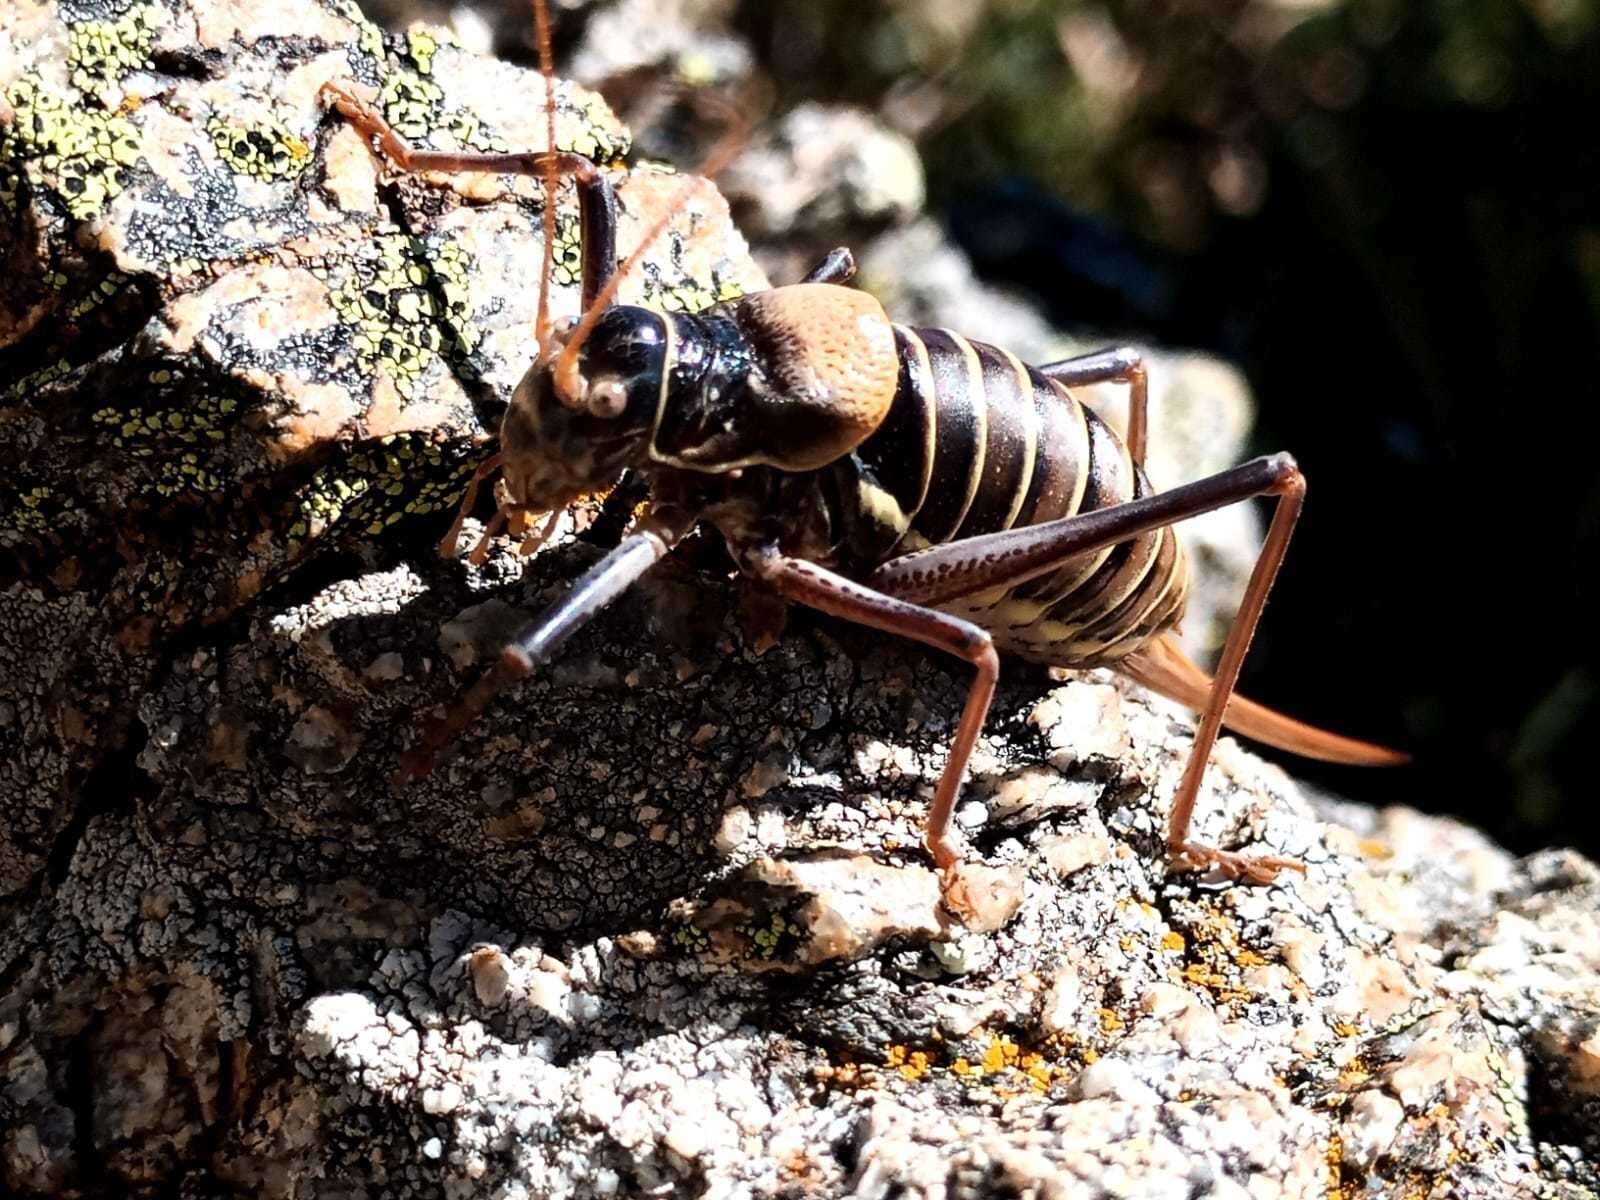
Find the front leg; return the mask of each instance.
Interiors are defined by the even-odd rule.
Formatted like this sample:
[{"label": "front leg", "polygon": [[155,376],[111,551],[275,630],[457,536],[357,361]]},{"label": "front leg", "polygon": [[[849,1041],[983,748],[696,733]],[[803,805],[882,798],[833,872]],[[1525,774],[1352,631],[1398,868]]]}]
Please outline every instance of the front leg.
[{"label": "front leg", "polygon": [[503,690],[549,660],[573,635],[637,581],[683,537],[691,523],[680,514],[664,510],[646,513],[631,533],[571,586],[570,590],[504,647],[497,662],[451,704],[442,717],[428,721],[415,745],[402,756],[401,780],[429,776],[454,738],[483,712]]},{"label": "front leg", "polygon": [[856,264],[852,253],[848,247],[837,247],[828,253],[821,262],[802,279],[801,283],[819,283],[841,285],[849,281],[856,273]]}]

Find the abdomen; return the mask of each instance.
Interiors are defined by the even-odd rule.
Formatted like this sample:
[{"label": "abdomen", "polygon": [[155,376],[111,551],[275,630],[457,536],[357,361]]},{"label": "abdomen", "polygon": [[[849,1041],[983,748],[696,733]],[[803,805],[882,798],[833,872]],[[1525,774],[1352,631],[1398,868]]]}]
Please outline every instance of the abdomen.
[{"label": "abdomen", "polygon": [[[840,519],[845,571],[864,574],[883,561],[924,546],[1062,518],[1126,502],[1151,490],[1116,433],[1068,392],[1007,352],[944,330],[894,327],[901,366],[898,389],[889,417],[836,473],[835,511]],[[1000,649],[1028,659],[1067,667],[1112,663],[1178,623],[1187,593],[1186,566],[1174,532],[1166,527],[1116,546],[1072,558],[1050,574],[1012,588],[993,589],[939,606],[989,629]]]}]

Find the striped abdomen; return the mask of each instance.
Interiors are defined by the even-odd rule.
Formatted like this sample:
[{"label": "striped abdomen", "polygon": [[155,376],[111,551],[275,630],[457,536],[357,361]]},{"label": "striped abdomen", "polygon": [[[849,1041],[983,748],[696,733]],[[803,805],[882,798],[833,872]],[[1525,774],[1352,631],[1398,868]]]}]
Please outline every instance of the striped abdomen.
[{"label": "striped abdomen", "polygon": [[[901,374],[893,407],[881,426],[837,471],[833,508],[843,535],[844,570],[862,573],[895,556],[929,545],[1083,513],[1125,502],[1151,490],[1120,438],[1064,388],[1005,351],[944,330],[895,327]],[[1113,662],[1175,625],[1182,614],[1187,590],[1186,564],[1172,529],[1163,528],[1120,545],[1073,558],[1052,573],[1012,588],[994,589],[939,606],[988,628],[1000,650],[1055,665],[1087,666]]]}]

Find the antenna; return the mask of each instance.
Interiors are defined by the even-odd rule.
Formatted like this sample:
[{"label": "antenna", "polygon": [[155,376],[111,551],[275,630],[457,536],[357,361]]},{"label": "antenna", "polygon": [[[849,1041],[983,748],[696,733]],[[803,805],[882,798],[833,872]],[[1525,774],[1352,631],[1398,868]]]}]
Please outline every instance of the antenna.
[{"label": "antenna", "polygon": [[544,81],[547,149],[544,172],[543,249],[537,314],[535,330],[541,358],[549,335],[549,293],[554,261],[554,248],[557,224],[555,208],[560,175],[553,156],[556,152],[555,83],[553,57],[547,0],[533,0],[541,74]]},{"label": "antenna", "polygon": [[610,306],[622,282],[643,259],[654,243],[683,210],[703,182],[721,172],[742,149],[754,124],[755,104],[747,107],[727,103],[721,106],[729,120],[728,128],[663,212],[647,230],[642,239],[584,312],[557,359],[554,372],[554,381],[558,395],[571,396],[578,392],[577,354],[604,311]]}]

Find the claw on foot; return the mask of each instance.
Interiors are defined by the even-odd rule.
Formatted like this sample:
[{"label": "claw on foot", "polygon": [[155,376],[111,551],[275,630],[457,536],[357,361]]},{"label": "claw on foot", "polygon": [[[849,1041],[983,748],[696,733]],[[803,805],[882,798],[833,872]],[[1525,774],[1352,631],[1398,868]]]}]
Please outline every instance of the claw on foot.
[{"label": "claw on foot", "polygon": [[425,748],[417,747],[402,752],[400,756],[400,768],[393,773],[390,781],[393,786],[402,787],[429,776],[433,772],[435,755],[432,751]]},{"label": "claw on foot", "polygon": [[978,863],[957,860],[943,866],[941,873],[941,887],[944,906],[970,931],[984,933],[1001,929],[1018,910],[1023,899],[1024,870],[1020,867],[998,868]]},{"label": "claw on foot", "polygon": [[399,767],[391,777],[392,786],[403,787],[430,776],[440,763],[441,751],[450,739],[447,721],[435,715],[428,715],[420,721],[415,744],[399,754]]},{"label": "claw on foot", "polygon": [[1170,854],[1170,862],[1173,869],[1199,871],[1216,867],[1235,880],[1245,880],[1260,884],[1272,884],[1283,870],[1291,870],[1306,875],[1306,866],[1297,860],[1271,856],[1253,856],[1227,851],[1197,843],[1189,842]]}]

